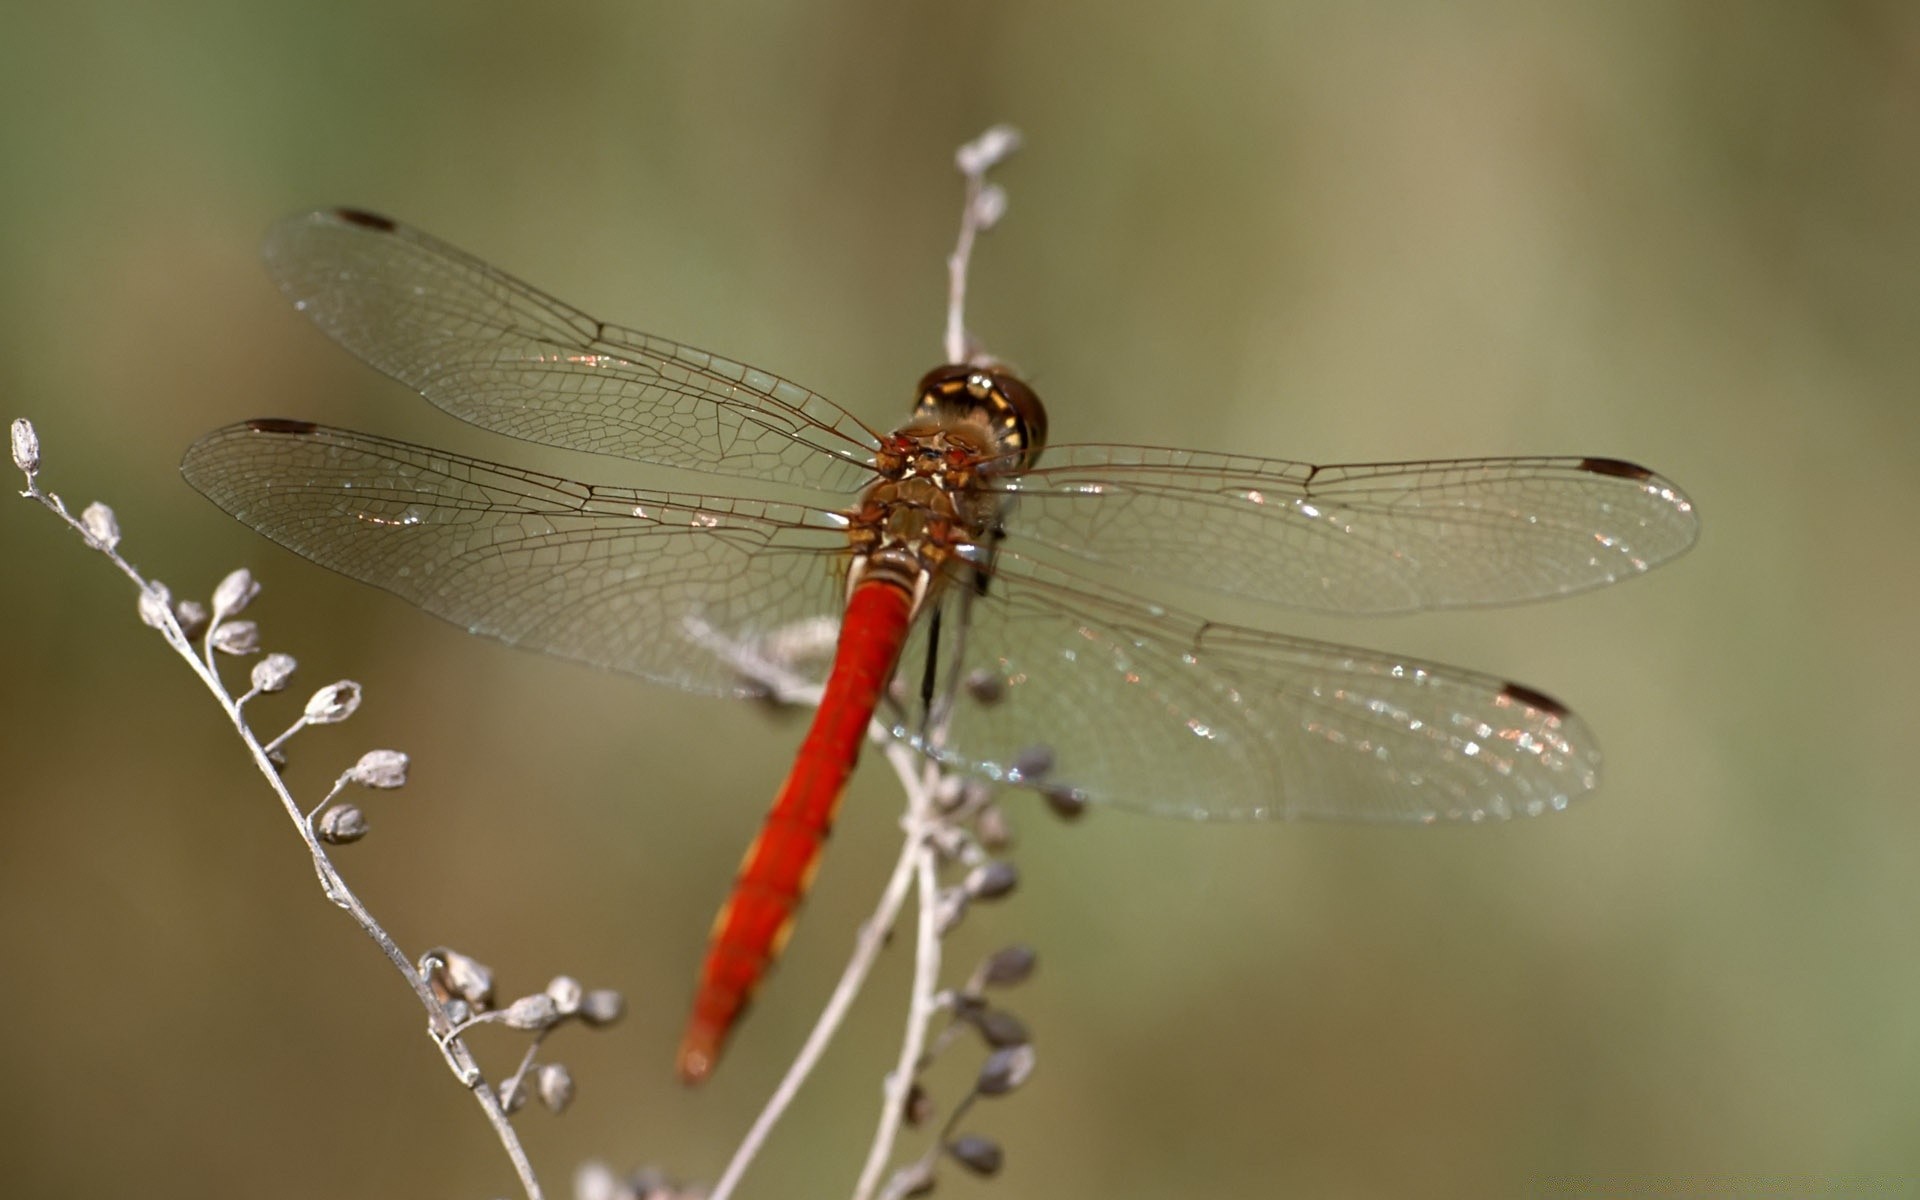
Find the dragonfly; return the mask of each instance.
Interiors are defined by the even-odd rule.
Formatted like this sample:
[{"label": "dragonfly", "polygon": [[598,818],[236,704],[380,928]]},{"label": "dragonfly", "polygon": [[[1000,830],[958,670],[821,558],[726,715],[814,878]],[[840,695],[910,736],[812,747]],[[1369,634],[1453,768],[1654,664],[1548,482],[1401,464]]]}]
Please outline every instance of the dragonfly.
[{"label": "dragonfly", "polygon": [[[1180,817],[1466,823],[1558,811],[1598,786],[1601,756],[1588,726],[1547,693],[1496,676],[1209,619],[1165,598],[1178,589],[1209,591],[1272,608],[1347,615],[1472,607],[1565,596],[1637,576],[1685,551],[1698,534],[1695,507],[1677,485],[1641,465],[1609,457],[1516,457],[1330,465],[1136,444],[1049,444],[1046,409],[1014,372],[988,361],[938,365],[920,381],[906,422],[886,431],[773,372],[595,318],[425,233],[363,210],[331,209],[291,217],[273,229],[263,250],[272,275],[297,309],[353,354],[468,424],[532,443],[741,481],[716,495],[587,482],[301,420],[257,419],[219,429],[191,445],[181,467],[189,483],[238,520],[315,563],[392,592],[431,614],[500,641],[707,695],[763,697],[728,647],[767,651],[806,628],[832,631],[832,654],[792,664],[799,678],[824,690],[810,727],[715,924],[676,1065],[687,1082],[704,1080],[792,927],[863,742],[884,733],[952,770],[1069,799]],[[963,682],[981,697],[927,721],[924,701]]]}]

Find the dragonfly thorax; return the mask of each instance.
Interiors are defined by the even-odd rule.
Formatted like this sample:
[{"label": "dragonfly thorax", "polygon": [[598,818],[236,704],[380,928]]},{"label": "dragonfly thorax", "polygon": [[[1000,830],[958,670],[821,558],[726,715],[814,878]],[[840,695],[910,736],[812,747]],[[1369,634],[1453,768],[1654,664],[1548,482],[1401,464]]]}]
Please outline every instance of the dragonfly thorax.
[{"label": "dragonfly thorax", "polygon": [[946,564],[965,546],[985,540],[992,527],[997,506],[997,494],[977,488],[956,486],[950,474],[909,472],[904,478],[880,480],[870,487],[849,515],[849,541],[858,563],[857,575],[877,574],[892,577],[910,590],[924,590],[928,581],[940,579]]}]

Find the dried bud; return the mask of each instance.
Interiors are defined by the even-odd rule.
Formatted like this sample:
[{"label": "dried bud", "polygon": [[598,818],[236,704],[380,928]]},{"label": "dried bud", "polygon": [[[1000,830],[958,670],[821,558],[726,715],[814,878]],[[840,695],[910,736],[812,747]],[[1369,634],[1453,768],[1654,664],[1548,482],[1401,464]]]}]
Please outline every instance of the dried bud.
[{"label": "dried bud", "polygon": [[941,813],[951,813],[960,808],[967,798],[967,780],[961,776],[946,774],[939,777],[935,783],[932,795],[934,805]]},{"label": "dried bud", "polygon": [[994,1176],[1003,1163],[1003,1152],[998,1144],[990,1139],[975,1135],[965,1135],[947,1144],[946,1149],[951,1156],[969,1170],[981,1176]]},{"label": "dried bud", "polygon": [[1009,986],[1023,982],[1031,975],[1037,964],[1037,953],[1028,945],[1014,944],[996,951],[983,962],[977,974],[983,984],[987,986]]},{"label": "dried bud", "polygon": [[157,581],[150,581],[140,594],[138,602],[138,612],[143,623],[151,627],[164,629],[170,615],[171,593],[165,585]]},{"label": "dried bud", "polygon": [[239,568],[229,573],[216,588],[212,598],[214,614],[222,618],[238,614],[260,593],[260,586],[246,568]]},{"label": "dried bud", "polygon": [[624,1012],[624,999],[618,991],[611,989],[595,989],[586,992],[580,1006],[580,1016],[587,1024],[598,1027],[618,1021]]},{"label": "dried bud", "polygon": [[559,1114],[571,1103],[574,1093],[574,1084],[568,1069],[559,1063],[548,1063],[540,1065],[535,1074],[535,1090],[544,1106],[554,1113]]},{"label": "dried bud", "polygon": [[569,976],[561,975],[551,980],[545,989],[547,994],[553,1001],[559,1014],[563,1016],[571,1016],[580,1012],[584,996],[583,988],[577,980]]},{"label": "dried bud", "polygon": [[212,636],[212,645],[215,650],[231,655],[240,656],[257,653],[260,642],[259,631],[255,622],[248,620],[240,620],[221,624],[215,627]]},{"label": "dried bud", "polygon": [[1022,1021],[1012,1014],[1002,1010],[982,1008],[972,1013],[968,1018],[989,1045],[997,1049],[1026,1045],[1031,1041],[1030,1034]]},{"label": "dried bud", "polygon": [[369,826],[361,810],[353,804],[339,804],[327,809],[320,817],[317,824],[318,835],[324,842],[337,845],[346,844],[359,840],[369,832]]},{"label": "dried bud", "polygon": [[983,668],[976,668],[966,675],[963,686],[969,697],[983,706],[992,706],[1004,699],[1006,691],[1006,680],[1004,676]]},{"label": "dried bud", "polygon": [[377,749],[365,753],[348,773],[348,777],[351,782],[370,788],[387,789],[399,788],[406,783],[409,760],[404,752],[385,749]]},{"label": "dried bud", "polygon": [[30,421],[19,417],[11,422],[11,444],[13,464],[30,478],[37,472],[40,465],[40,448],[36,432]]},{"label": "dried bud", "polygon": [[1024,748],[1015,754],[1008,777],[1011,782],[1036,782],[1052,771],[1055,761],[1054,751],[1046,745],[1033,745]]},{"label": "dried bud", "polygon": [[634,1194],[611,1168],[598,1161],[588,1161],[578,1166],[573,1177],[573,1200],[634,1200]]},{"label": "dried bud", "polygon": [[516,999],[502,1012],[501,1021],[510,1028],[522,1030],[541,1030],[554,1024],[559,1014],[552,998],[544,993],[536,993]]},{"label": "dried bud", "polygon": [[1018,872],[1013,863],[1003,860],[991,860],[973,869],[966,878],[962,887],[975,900],[994,900],[1005,896],[1014,890],[1018,882]]},{"label": "dried bud", "polygon": [[305,720],[310,724],[326,724],[344,721],[356,711],[361,701],[361,687],[357,682],[345,680],[327,686],[314,694],[307,703],[305,710]]},{"label": "dried bud", "polygon": [[115,515],[107,505],[96,501],[88,504],[81,514],[80,520],[90,545],[103,550],[112,550],[118,546],[121,536]]},{"label": "dried bud", "polygon": [[504,1111],[512,1115],[525,1105],[528,1095],[528,1089],[524,1076],[516,1074],[504,1082],[500,1090],[499,1100]]},{"label": "dried bud", "polygon": [[999,805],[990,803],[981,807],[974,820],[974,828],[982,846],[991,851],[1005,850],[1013,844],[1014,833],[1010,820]]},{"label": "dried bud", "polygon": [[982,186],[973,203],[973,219],[978,228],[983,231],[993,228],[1005,214],[1008,206],[1008,199],[1005,189],[999,185],[990,183]]},{"label": "dried bud", "polygon": [[430,953],[430,957],[439,959],[441,965],[436,973],[451,994],[465,1000],[476,1009],[485,1011],[492,1004],[494,993],[494,977],[490,968],[471,957],[449,949],[442,948]]},{"label": "dried bud", "polygon": [[991,127],[975,138],[961,146],[956,153],[956,165],[963,174],[971,176],[981,174],[996,165],[1019,148],[1022,140],[1018,130],[1009,125],[1001,124]]},{"label": "dried bud", "polygon": [[209,616],[206,606],[195,600],[183,599],[174,605],[173,611],[176,621],[185,637],[189,639],[197,638],[207,627]]},{"label": "dried bud", "polygon": [[1076,820],[1084,814],[1088,805],[1086,793],[1080,789],[1057,784],[1039,787],[1039,792],[1050,809],[1063,820]]},{"label": "dried bud", "polygon": [[1035,1063],[1035,1054],[1032,1045],[1024,1043],[994,1051],[982,1067],[975,1084],[976,1092],[986,1096],[1003,1095],[1018,1088],[1031,1076]]},{"label": "dried bud", "polygon": [[901,1167],[890,1178],[883,1192],[888,1197],[898,1196],[907,1198],[926,1196],[933,1192],[937,1182],[932,1162],[923,1157]]},{"label": "dried bud", "polygon": [[262,693],[273,693],[284,689],[297,664],[293,656],[276,652],[269,654],[253,667],[251,677],[252,686]]},{"label": "dried bud", "polygon": [[909,1127],[918,1128],[930,1121],[935,1114],[936,1107],[931,1095],[923,1085],[915,1081],[911,1086],[905,1101],[902,1115],[905,1122]]}]

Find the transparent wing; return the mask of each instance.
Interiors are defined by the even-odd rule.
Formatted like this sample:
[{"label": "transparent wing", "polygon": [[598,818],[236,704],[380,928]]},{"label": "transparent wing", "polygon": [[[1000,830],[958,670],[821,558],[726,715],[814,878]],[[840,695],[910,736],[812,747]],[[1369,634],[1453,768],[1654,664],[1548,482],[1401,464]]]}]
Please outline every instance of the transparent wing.
[{"label": "transparent wing", "polygon": [[220,429],[190,446],[181,467],[189,483],[237,519],[314,562],[397,594],[432,614],[505,642],[707,693],[750,696],[759,690],[739,677],[714,638],[746,647],[810,621],[837,625],[845,588],[837,563],[847,544],[843,525],[834,513],[794,506],[593,486],[404,443],[300,422],[256,421]]},{"label": "transparent wing", "polygon": [[365,362],[417,390],[442,409],[475,425],[532,442],[845,494],[872,479],[866,467],[878,439],[873,431],[830,401],[776,375],[655,336],[602,322],[435,238],[382,217],[352,210],[321,210],[289,218],[272,229],[264,248],[265,261],[282,289],[320,328]]},{"label": "transparent wing", "polygon": [[1084,560],[1287,607],[1339,613],[1387,613],[1511,602],[1569,594],[1632,577],[1683,552],[1697,536],[1698,520],[1689,499],[1673,484],[1643,467],[1610,458],[1532,457],[1328,466],[1160,448],[1112,445],[1070,445],[1050,449],[1041,467],[999,485],[1019,498],[1008,521],[1008,549],[1021,550],[1020,538]]},{"label": "transparent wing", "polygon": [[[1116,805],[1190,817],[1313,817],[1389,821],[1471,820],[1556,809],[1597,784],[1598,754],[1585,727],[1550,698],[1497,679],[1398,657],[1206,622],[1004,552],[983,595],[955,583],[942,599],[968,627],[962,670],[984,670],[1007,684],[998,705],[960,704],[943,755],[991,778],[1008,778],[1029,748],[1044,743],[1057,758],[1049,781]],[[831,630],[840,616],[845,532],[838,514],[796,506],[601,487],[304,422],[257,421],[222,429],[194,444],[182,464],[188,481],[238,519],[315,562],[391,591],[434,614],[495,639],[707,693],[757,694],[720,646],[762,646],[808,625]],[[925,656],[925,622],[902,659],[902,675],[918,672]]]},{"label": "transparent wing", "polygon": [[[1035,745],[1050,750],[1055,764],[1041,782],[1117,806],[1191,818],[1317,818],[1385,822],[1473,821],[1557,810],[1597,786],[1600,754],[1585,724],[1548,696],[1496,678],[1399,656],[1212,623],[1120,593],[1094,591],[1068,574],[1005,553],[984,596],[955,586],[942,602],[972,609],[961,671],[983,671],[1003,684],[1003,698],[991,705],[960,696],[940,756],[992,778],[1018,781],[1018,764]],[[925,663],[924,628],[902,658],[902,678]],[[902,723],[895,735],[913,742],[916,730]]]}]

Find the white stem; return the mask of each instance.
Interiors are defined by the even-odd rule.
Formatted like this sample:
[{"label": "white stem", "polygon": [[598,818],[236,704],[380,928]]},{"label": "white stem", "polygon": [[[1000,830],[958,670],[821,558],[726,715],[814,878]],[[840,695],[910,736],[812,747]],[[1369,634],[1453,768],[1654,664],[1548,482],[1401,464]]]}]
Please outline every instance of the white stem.
[{"label": "white stem", "polygon": [[962,220],[955,248],[948,258],[949,290],[944,342],[947,363],[972,363],[975,356],[965,325],[964,312],[971,252],[977,235],[992,226],[999,217],[1000,201],[986,193],[985,173],[1019,147],[1020,135],[1010,126],[1001,125],[992,127],[957,151],[956,163],[965,181]]},{"label": "white stem", "polygon": [[930,801],[937,768],[927,765],[923,786],[916,791],[919,800],[909,818],[917,884],[917,922],[915,967],[906,1026],[896,1066],[887,1078],[878,1127],[854,1194],[854,1200],[870,1200],[890,1160],[907,1105],[908,1097],[924,1052],[926,1032],[938,1008],[934,1000],[941,963],[940,939],[936,921],[937,865],[935,852],[924,831],[935,817]]}]

